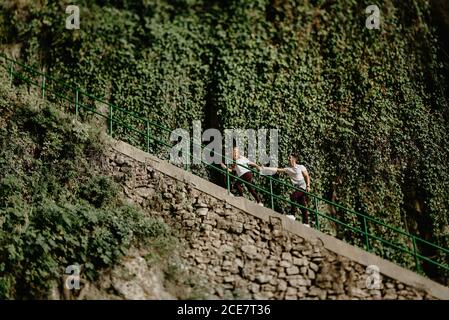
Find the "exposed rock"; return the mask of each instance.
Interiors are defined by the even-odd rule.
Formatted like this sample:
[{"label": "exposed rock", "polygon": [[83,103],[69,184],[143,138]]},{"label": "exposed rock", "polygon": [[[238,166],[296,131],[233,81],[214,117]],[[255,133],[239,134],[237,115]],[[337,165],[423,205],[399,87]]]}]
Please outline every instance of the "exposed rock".
[{"label": "exposed rock", "polygon": [[286,281],[284,280],[279,280],[278,283],[278,291],[285,291],[287,289],[288,285]]},{"label": "exposed rock", "polygon": [[318,296],[321,294],[322,290],[319,288],[317,287],[313,287],[309,289],[308,294],[308,295],[312,297],[317,296]]},{"label": "exposed rock", "polygon": [[317,272],[319,268],[318,265],[314,264],[316,263],[311,262],[310,264],[309,262],[309,268],[315,272]]},{"label": "exposed rock", "polygon": [[[102,283],[102,291],[98,290],[99,288],[92,286],[82,294],[84,299],[115,299],[120,298],[132,300],[165,299],[173,299],[174,297],[165,290],[163,283],[163,278],[161,272],[154,268],[148,268],[147,263],[143,258],[137,255],[127,257],[111,271],[109,281],[104,281],[109,275],[103,275],[99,282]],[[116,297],[104,292],[110,291],[113,288],[118,296]]]},{"label": "exposed rock", "polygon": [[292,266],[294,267],[287,268],[286,271],[287,275],[294,275],[299,274],[299,268],[296,266]]},{"label": "exposed rock", "polygon": [[307,286],[307,281],[303,279],[294,278],[289,280],[289,284],[293,287],[298,288],[302,286],[304,287]]},{"label": "exposed rock", "polygon": [[292,257],[291,253],[287,252],[283,252],[281,256],[282,260],[284,260],[290,262],[292,261]]},{"label": "exposed rock", "polygon": [[207,207],[201,207],[196,210],[198,211],[196,211],[199,216],[206,216],[209,210]]},{"label": "exposed rock", "polygon": [[315,272],[313,270],[309,269],[307,273],[308,278],[312,280],[316,279],[315,278]]},{"label": "exposed rock", "polygon": [[288,289],[287,287],[286,296],[295,296],[296,298],[297,293],[297,289],[295,288],[289,287]]},{"label": "exposed rock", "polygon": [[257,251],[257,248],[253,245],[245,245],[241,247],[242,252],[244,252],[249,259],[259,259],[260,257],[260,256]]},{"label": "exposed rock", "polygon": [[261,284],[264,284],[269,282],[272,278],[272,276],[263,274],[258,274],[256,277],[257,282]]},{"label": "exposed rock", "polygon": [[152,198],[155,193],[155,189],[146,187],[139,187],[141,188],[136,188],[135,191],[140,197],[147,199]]},{"label": "exposed rock", "polygon": [[305,264],[305,259],[301,258],[299,258],[295,257],[294,259],[293,257],[293,264],[299,266],[304,266]]}]

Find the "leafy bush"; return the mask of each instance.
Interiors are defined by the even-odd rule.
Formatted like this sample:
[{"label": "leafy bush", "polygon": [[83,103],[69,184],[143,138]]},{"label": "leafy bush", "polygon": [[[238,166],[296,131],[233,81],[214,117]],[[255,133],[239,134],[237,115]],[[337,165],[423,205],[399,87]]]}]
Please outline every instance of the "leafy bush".
[{"label": "leafy bush", "polygon": [[96,132],[82,127],[50,105],[40,105],[21,97],[11,97],[10,90],[2,85],[0,89],[0,123],[7,123],[0,132],[0,224],[0,299],[23,298],[45,298],[53,280],[61,280],[67,266],[80,263],[83,277],[94,281],[100,271],[113,265],[133,246],[144,245],[159,238],[170,239],[170,233],[165,225],[150,218],[135,208],[122,203],[118,194],[118,187],[112,180],[98,173],[98,161],[104,147]]},{"label": "leafy bush", "polygon": [[79,192],[79,197],[86,200],[93,205],[98,208],[102,207],[107,206],[117,197],[117,193],[118,189],[114,183],[108,177],[102,176],[95,176],[86,183],[81,186]]}]

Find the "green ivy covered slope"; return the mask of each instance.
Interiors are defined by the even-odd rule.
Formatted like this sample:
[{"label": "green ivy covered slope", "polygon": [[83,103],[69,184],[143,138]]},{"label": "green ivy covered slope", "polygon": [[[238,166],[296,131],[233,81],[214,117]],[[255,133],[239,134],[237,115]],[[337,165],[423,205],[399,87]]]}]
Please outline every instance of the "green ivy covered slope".
[{"label": "green ivy covered slope", "polygon": [[[119,195],[119,188],[113,180],[99,173],[100,159],[105,147],[104,142],[99,139],[100,135],[88,126],[83,126],[64,115],[56,108],[22,92],[13,92],[9,86],[0,84],[0,295],[0,299],[46,299],[53,284],[59,282],[69,265],[80,264],[86,280],[95,281],[100,273],[112,266],[133,247],[144,246],[158,256],[171,253],[171,232],[167,226],[151,218],[140,210],[124,203]],[[154,240],[160,244],[157,250],[152,247]],[[6,82],[4,77],[0,77],[1,83]]]}]

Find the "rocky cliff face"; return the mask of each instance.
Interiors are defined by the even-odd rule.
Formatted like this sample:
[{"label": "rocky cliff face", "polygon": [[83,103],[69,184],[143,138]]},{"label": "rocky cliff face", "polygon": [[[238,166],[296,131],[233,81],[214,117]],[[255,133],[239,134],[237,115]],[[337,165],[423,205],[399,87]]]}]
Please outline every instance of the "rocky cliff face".
[{"label": "rocky cliff face", "polygon": [[116,300],[120,299],[135,300],[148,300],[152,299],[156,300],[173,299],[178,298],[169,292],[165,286],[164,279],[164,275],[158,267],[150,267],[147,261],[144,257],[146,253],[136,250],[132,250],[120,263],[111,270],[101,275],[100,279],[95,283],[90,283],[81,281],[82,287],[79,292],[63,289],[59,291],[57,285],[54,286],[49,298],[55,300],[65,299],[68,300],[74,299],[103,300]]},{"label": "rocky cliff face", "polygon": [[[188,182],[178,181],[148,165],[126,156],[116,151],[112,151],[104,162],[104,170],[122,184],[124,195],[132,202],[139,204],[150,214],[163,220],[178,232],[180,241],[179,250],[181,257],[180,265],[187,275],[198,279],[198,286],[202,287],[204,298],[237,299],[241,298],[250,299],[432,299],[431,295],[420,289],[411,287],[380,274],[379,283],[374,282],[366,267],[327,250],[320,241],[309,241],[282,228],[281,218],[271,217],[269,221],[264,221],[200,191]],[[173,298],[164,287],[160,277],[148,267],[141,253],[135,252],[97,284],[92,284],[85,294],[85,298],[95,297],[137,299],[156,299]]]}]

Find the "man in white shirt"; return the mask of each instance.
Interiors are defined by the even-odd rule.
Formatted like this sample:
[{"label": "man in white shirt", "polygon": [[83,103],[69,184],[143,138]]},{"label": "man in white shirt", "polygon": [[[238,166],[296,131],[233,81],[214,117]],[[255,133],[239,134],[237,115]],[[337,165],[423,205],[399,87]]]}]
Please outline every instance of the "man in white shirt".
[{"label": "man in white shirt", "polygon": [[[227,168],[225,164],[221,164],[222,168],[226,170],[226,168],[230,172],[236,172],[233,174],[249,184],[245,184],[248,190],[254,198],[258,204],[263,205],[261,198],[257,192],[256,192],[251,184],[252,184],[253,173],[247,167],[254,167],[260,170],[260,168],[257,164],[250,161],[247,158],[240,154],[240,150],[234,146],[233,151],[233,157],[234,163],[231,168]],[[242,197],[243,195],[242,181],[237,179],[234,185],[237,190],[237,194]]]},{"label": "man in white shirt", "polygon": [[[283,169],[279,168],[277,170],[278,173],[285,173],[290,177],[292,184],[296,187],[305,191],[310,192],[310,177],[308,172],[305,166],[297,164],[298,158],[296,155],[291,154],[288,158],[289,163],[289,167]],[[305,208],[300,208],[302,215],[302,223],[309,227],[309,220],[307,206],[307,200],[306,195],[303,191],[294,190],[290,197],[291,201],[299,204]],[[292,205],[291,210],[291,214],[287,216],[294,220],[295,216],[296,207]]]}]

